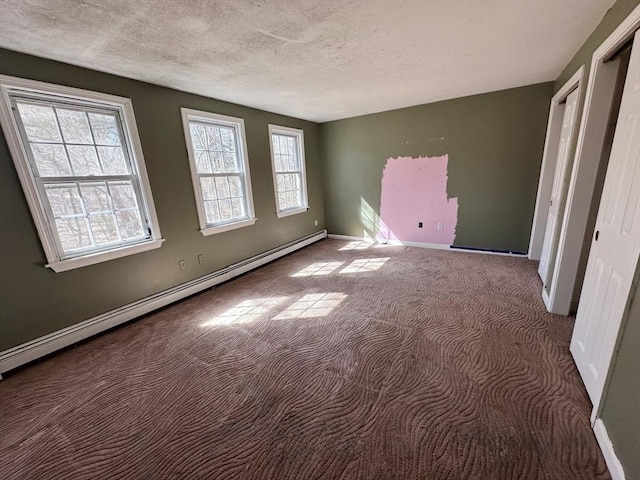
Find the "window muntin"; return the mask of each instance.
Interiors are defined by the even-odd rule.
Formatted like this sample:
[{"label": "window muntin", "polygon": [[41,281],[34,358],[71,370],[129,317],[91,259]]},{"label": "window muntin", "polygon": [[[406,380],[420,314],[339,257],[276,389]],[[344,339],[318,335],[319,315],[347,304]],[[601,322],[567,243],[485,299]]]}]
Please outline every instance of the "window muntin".
[{"label": "window muntin", "polygon": [[122,125],[118,109],[98,108],[61,103],[53,100],[35,99],[19,95],[11,95],[12,104],[22,139],[30,161],[32,172],[45,207],[63,259],[87,252],[94,252],[151,238],[151,230],[140,206],[139,186],[123,136]]},{"label": "window muntin", "polygon": [[292,213],[298,213],[304,211],[308,208],[307,201],[304,156],[303,131],[295,129],[270,125],[269,127],[274,185],[276,199],[277,215],[282,216]]},{"label": "window muntin", "polygon": [[68,87],[0,75],[0,120],[48,262],[47,266],[58,272],[80,267],[160,247],[162,242],[138,137],[131,101],[125,98]]},{"label": "window muntin", "polygon": [[255,223],[244,131],[244,123],[242,119],[193,110],[183,109],[183,121],[185,125],[185,135],[188,148],[202,234],[215,233]]}]

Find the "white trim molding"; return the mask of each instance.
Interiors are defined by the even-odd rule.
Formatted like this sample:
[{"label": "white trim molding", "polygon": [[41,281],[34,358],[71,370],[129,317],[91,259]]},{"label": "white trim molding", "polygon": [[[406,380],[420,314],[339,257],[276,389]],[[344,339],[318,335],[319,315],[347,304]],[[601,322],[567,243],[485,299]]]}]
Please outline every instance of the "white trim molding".
[{"label": "white trim molding", "polygon": [[[307,188],[306,171],[306,162],[304,138],[304,131],[300,129],[269,124],[268,129],[274,190],[274,195],[276,210],[275,214],[278,218],[282,218],[301,213],[307,212],[309,208]],[[280,135],[296,138],[297,154],[299,165],[300,184],[301,190],[301,204],[291,208],[285,209],[281,209],[279,205],[277,176],[279,172],[276,169],[276,164],[273,140],[273,135]],[[297,173],[293,171],[288,171],[291,173]]]},{"label": "white trim molding", "polygon": [[229,231],[247,226],[250,226],[255,224],[257,220],[255,217],[244,220],[222,224],[214,227],[209,227],[199,230],[203,236],[206,236],[218,233]]},{"label": "white trim molding", "polygon": [[481,254],[504,256],[526,257],[526,254],[485,250],[478,250],[469,248],[457,247],[452,247],[448,245],[395,240],[379,239],[375,239],[368,237],[360,237],[337,234],[328,234],[328,238],[332,239],[356,242],[370,243],[372,245],[404,246],[441,250],[446,250],[454,252],[476,253]]},{"label": "white trim molding", "polygon": [[[161,247],[162,239],[142,150],[131,99],[103,93],[4,75],[0,75],[0,121],[23,190],[46,257],[46,266],[57,272],[61,272]],[[135,240],[109,244],[99,247],[94,246],[84,250],[65,252],[59,239],[50,205],[36,180],[30,164],[27,140],[22,138],[19,115],[13,111],[11,99],[15,96],[52,103],[64,100],[78,106],[97,109],[107,109],[117,116],[122,130],[122,147],[127,151],[127,158],[131,171],[126,177],[130,178],[133,186],[140,196],[137,209],[140,217],[145,219],[141,227],[149,232],[145,237]],[[73,180],[81,178],[87,181],[116,178],[104,175],[99,177],[87,176],[74,176]]]},{"label": "white trim molding", "polygon": [[[254,206],[244,119],[208,112],[190,109],[182,107],[181,112],[182,122],[189,162],[201,234],[205,236],[232,230],[255,224],[256,220]],[[239,176],[242,186],[245,211],[246,215],[226,222],[208,223],[206,213],[204,198],[201,183],[201,176],[208,175],[198,171],[198,167],[191,132],[191,123],[198,123],[206,127],[227,127],[234,130],[236,138],[236,161],[238,162],[239,172],[224,172],[219,175],[230,175]]]},{"label": "white trim molding", "polygon": [[291,242],[209,274],[118,308],[4,351],[0,352],[0,380],[3,373],[78,342],[145,314],[224,282],[309,245],[327,237],[326,229]]},{"label": "white trim molding", "polygon": [[[528,254],[528,258],[532,260],[540,260],[542,250],[553,183],[564,111],[563,103],[569,94],[578,89],[578,98],[580,99],[580,89],[584,82],[585,68],[583,64],[575,73],[558,91],[552,98],[548,122],[538,187]],[[570,142],[570,148],[575,140],[575,136]]]},{"label": "white trim molding", "polygon": [[585,236],[590,208],[601,158],[618,71],[617,65],[606,62],[640,27],[640,4],[631,13],[593,53],[583,111],[578,133],[574,164],[570,178],[564,216],[559,235],[557,255],[552,278],[547,307],[550,312],[562,315],[569,314]]},{"label": "white trim molding", "polygon": [[100,253],[85,255],[68,259],[58,262],[49,263],[44,266],[58,273],[110,260],[159,248],[165,239],[158,239],[113,249]]},{"label": "white trim molding", "polygon": [[608,435],[605,425],[601,418],[596,418],[593,426],[593,430],[603,455],[610,474],[613,480],[626,480],[624,470],[615,452],[614,447]]},{"label": "white trim molding", "polygon": [[301,213],[303,213],[309,210],[308,206],[304,207],[287,210],[284,210],[276,213],[277,218],[282,218],[293,215]]}]

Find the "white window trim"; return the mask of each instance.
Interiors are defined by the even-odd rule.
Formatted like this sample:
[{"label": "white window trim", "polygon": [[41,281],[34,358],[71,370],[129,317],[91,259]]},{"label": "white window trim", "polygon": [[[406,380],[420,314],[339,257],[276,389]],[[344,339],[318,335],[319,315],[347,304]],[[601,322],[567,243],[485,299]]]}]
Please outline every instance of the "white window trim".
[{"label": "white window trim", "polygon": [[[127,98],[81,89],[3,75],[0,75],[1,100],[0,105],[0,120],[6,140],[44,250],[47,261],[45,266],[56,272],[61,272],[141,252],[159,248],[163,242],[156,213],[131,100]],[[145,212],[151,231],[150,239],[129,245],[119,246],[99,252],[95,252],[64,259],[56,241],[56,236],[46,215],[46,208],[38,193],[36,182],[30,169],[26,148],[20,135],[17,122],[12,112],[10,94],[13,93],[58,95],[67,99],[88,102],[120,110],[122,125],[130,152],[132,168],[136,170],[140,188],[146,204]]]},{"label": "white window trim", "polygon": [[[300,129],[269,124],[268,128],[272,170],[274,190],[274,196],[276,208],[275,214],[278,218],[282,218],[293,215],[306,212],[309,210],[307,190],[306,169],[306,163],[304,141],[304,131]],[[298,153],[301,165],[301,170],[302,202],[302,206],[298,206],[290,209],[280,209],[278,204],[277,175],[275,167],[275,162],[273,144],[273,133],[288,135],[297,137],[298,141]]]},{"label": "white window trim", "polygon": [[[181,108],[182,121],[190,168],[200,228],[200,232],[205,236],[232,230],[255,224],[256,220],[253,199],[245,131],[244,120],[240,118],[185,108]],[[243,168],[243,179],[245,191],[246,205],[248,218],[215,225],[207,224],[199,176],[197,171],[189,124],[190,120],[200,121],[208,123],[227,125],[237,129],[240,152],[240,158]]]}]

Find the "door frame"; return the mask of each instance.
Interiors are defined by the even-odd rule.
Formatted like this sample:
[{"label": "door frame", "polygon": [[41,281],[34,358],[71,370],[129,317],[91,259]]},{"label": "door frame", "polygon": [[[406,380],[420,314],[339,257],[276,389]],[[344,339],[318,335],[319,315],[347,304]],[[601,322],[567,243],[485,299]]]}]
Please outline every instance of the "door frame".
[{"label": "door frame", "polygon": [[[537,194],[529,247],[527,256],[531,260],[540,261],[542,251],[554,178],[560,138],[562,128],[564,108],[562,105],[574,90],[578,89],[578,102],[575,123],[579,123],[581,93],[580,88],[584,81],[585,66],[583,64],[576,72],[558,91],[552,98],[550,108]],[[577,130],[574,126],[574,132],[569,143],[569,156],[574,142]]]},{"label": "door frame", "polygon": [[569,315],[579,265],[598,168],[600,164],[611,106],[618,74],[617,64],[605,63],[625,43],[632,38],[636,30],[640,29],[640,4],[629,15],[593,53],[575,152],[575,158],[568,189],[565,213],[561,226],[556,261],[549,291],[543,291],[543,300],[550,312],[562,315]]}]

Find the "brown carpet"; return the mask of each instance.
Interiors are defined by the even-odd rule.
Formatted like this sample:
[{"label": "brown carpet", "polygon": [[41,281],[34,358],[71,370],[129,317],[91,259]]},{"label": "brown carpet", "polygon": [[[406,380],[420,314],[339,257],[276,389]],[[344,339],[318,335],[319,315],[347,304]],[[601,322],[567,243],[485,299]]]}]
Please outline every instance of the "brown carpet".
[{"label": "brown carpet", "polygon": [[568,350],[573,320],[545,313],[540,297],[541,286],[533,262],[520,258],[398,247],[356,249],[345,241],[325,240],[233,281],[205,292],[13,373],[0,383],[0,478],[49,479],[101,478],[318,479],[610,479],[589,424],[590,405]]}]

